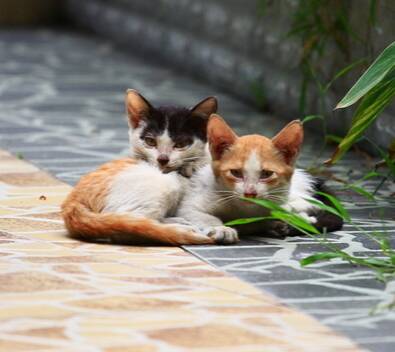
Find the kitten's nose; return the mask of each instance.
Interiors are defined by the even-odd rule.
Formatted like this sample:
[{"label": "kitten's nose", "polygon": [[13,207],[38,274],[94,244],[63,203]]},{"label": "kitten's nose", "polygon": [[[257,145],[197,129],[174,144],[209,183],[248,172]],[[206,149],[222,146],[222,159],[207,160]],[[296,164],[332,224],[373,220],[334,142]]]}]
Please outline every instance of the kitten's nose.
[{"label": "kitten's nose", "polygon": [[162,166],[165,166],[169,161],[169,157],[167,155],[163,154],[159,155],[157,159],[158,163]]},{"label": "kitten's nose", "polygon": [[249,198],[256,198],[257,196],[257,192],[255,191],[247,191],[249,192],[244,192],[244,197]]}]

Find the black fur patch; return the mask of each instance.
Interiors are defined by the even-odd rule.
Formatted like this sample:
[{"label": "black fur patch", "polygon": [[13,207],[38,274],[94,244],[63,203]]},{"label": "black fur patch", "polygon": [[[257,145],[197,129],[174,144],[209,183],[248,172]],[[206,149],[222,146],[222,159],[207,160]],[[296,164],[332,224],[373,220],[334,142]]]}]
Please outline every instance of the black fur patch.
[{"label": "black fur patch", "polygon": [[[334,214],[327,212],[323,210],[314,210],[310,215],[317,217],[317,222],[314,226],[321,232],[323,232],[325,227],[327,232],[331,232],[336,231],[341,229],[343,225],[343,220],[338,216]],[[322,179],[316,178],[314,187],[316,191],[322,192],[330,195],[334,195],[332,191],[327,187]],[[333,206],[329,200],[325,197],[316,193],[314,197],[326,205]]]},{"label": "black fur patch", "polygon": [[193,112],[190,109],[168,106],[156,108],[151,108],[149,115],[144,118],[147,124],[142,133],[140,138],[144,138],[148,134],[155,136],[161,135],[167,129],[170,137],[175,143],[178,141],[192,140],[194,138],[198,138],[204,142],[206,142],[206,131],[208,119],[207,116]]},{"label": "black fur patch", "polygon": [[[338,216],[329,212],[319,209],[308,212],[308,215],[316,217],[317,221],[314,225],[320,233],[327,232],[332,232],[336,231],[341,230],[343,224],[343,220]],[[289,236],[304,236],[304,234],[293,227],[282,221],[278,220],[270,220],[265,223],[265,234],[269,236],[278,237],[283,238]],[[334,194],[330,190],[325,184],[323,180],[316,178],[314,186],[315,190],[321,192],[332,195]],[[332,206],[331,202],[325,197],[319,194],[314,194],[316,195],[313,197],[327,205]]]}]

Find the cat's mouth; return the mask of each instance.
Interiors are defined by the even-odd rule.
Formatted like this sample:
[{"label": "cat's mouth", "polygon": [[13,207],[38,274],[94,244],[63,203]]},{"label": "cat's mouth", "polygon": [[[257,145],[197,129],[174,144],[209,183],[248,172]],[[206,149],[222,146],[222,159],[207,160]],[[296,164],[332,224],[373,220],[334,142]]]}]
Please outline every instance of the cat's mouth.
[{"label": "cat's mouth", "polygon": [[166,174],[176,170],[175,168],[167,166],[159,166],[159,167],[162,172],[162,173]]}]

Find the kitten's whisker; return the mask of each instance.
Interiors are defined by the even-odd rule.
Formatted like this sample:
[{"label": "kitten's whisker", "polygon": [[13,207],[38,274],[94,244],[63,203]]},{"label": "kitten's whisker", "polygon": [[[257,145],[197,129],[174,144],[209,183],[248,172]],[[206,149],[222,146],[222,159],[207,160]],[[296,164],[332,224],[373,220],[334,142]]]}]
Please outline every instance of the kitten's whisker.
[{"label": "kitten's whisker", "polygon": [[215,205],[221,205],[225,204],[230,201],[234,199],[238,199],[233,195],[231,195],[221,198],[215,202]]},{"label": "kitten's whisker", "polygon": [[177,159],[183,162],[186,161],[191,161],[201,159],[201,157],[185,157],[187,158],[183,158]]},{"label": "kitten's whisker", "polygon": [[233,197],[226,197],[228,198],[224,198],[220,200],[220,201],[215,204],[218,205],[222,205],[222,206],[228,203],[233,200],[237,200],[239,198]]},{"label": "kitten's whisker", "polygon": [[216,193],[220,195],[223,194],[236,194],[232,191],[214,191],[214,193]]},{"label": "kitten's whisker", "polygon": [[287,188],[275,188],[277,189],[273,189],[269,191],[270,194],[283,193],[289,191],[289,189]]}]

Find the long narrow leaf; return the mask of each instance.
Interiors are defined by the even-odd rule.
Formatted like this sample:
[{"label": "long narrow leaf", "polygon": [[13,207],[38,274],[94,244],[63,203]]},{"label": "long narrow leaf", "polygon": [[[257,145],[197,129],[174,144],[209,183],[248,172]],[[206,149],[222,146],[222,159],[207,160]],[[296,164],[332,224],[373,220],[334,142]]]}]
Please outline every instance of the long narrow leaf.
[{"label": "long narrow leaf", "polygon": [[324,163],[328,164],[335,164],[355,142],[362,136],[365,131],[375,120],[378,116],[392,101],[395,96],[395,70],[385,81],[381,82],[370,92],[365,96],[358,108],[354,116],[351,127],[347,134],[338,146],[330,159]]},{"label": "long narrow leaf", "polygon": [[336,80],[340,78],[348,73],[352,70],[357,66],[361,65],[361,64],[366,62],[366,60],[367,59],[363,58],[352,63],[345,67],[335,74],[334,78],[328,83],[325,85],[324,90],[324,91],[328,91],[328,90]]},{"label": "long narrow leaf", "polygon": [[326,211],[335,215],[339,217],[343,218],[343,217],[336,209],[329,206],[325,204],[320,201],[313,199],[305,199],[312,204],[317,206],[318,207],[322,210]]},{"label": "long narrow leaf", "polygon": [[307,232],[311,234],[320,234],[320,232],[312,225],[303,218],[299,216],[294,214],[281,211],[272,211],[271,213],[272,217],[285,222],[291,226],[302,232]]},{"label": "long narrow leaf", "polygon": [[365,72],[348,92],[342,100],[337,104],[336,109],[340,108],[344,108],[349,106],[353,104],[361,98],[382,81],[389,71],[390,72],[395,66],[395,42],[393,42],[381,53],[373,63]]},{"label": "long narrow leaf", "polygon": [[229,226],[242,225],[257,222],[263,221],[272,218],[270,217],[252,217],[250,218],[242,218],[230,221],[224,224],[224,225]]},{"label": "long narrow leaf", "polygon": [[302,121],[302,124],[304,124],[310,121],[318,119],[323,120],[324,120],[324,116],[322,115],[309,115],[305,117],[304,117]]},{"label": "long narrow leaf", "polygon": [[279,205],[271,201],[265,199],[247,198],[242,197],[241,199],[249,202],[254,203],[270,210],[274,210],[283,211],[283,208]]},{"label": "long narrow leaf", "polygon": [[324,192],[316,191],[316,193],[326,198],[331,202],[338,212],[339,213],[340,213],[342,218],[349,221],[351,219],[349,214],[348,212],[337,198],[332,195],[329,194]]},{"label": "long narrow leaf", "polygon": [[352,184],[345,187],[346,189],[350,189],[359,194],[363,196],[372,201],[375,201],[375,198],[373,194],[367,191],[361,187],[357,186],[353,184]]},{"label": "long narrow leaf", "polygon": [[339,258],[343,258],[343,256],[341,253],[335,252],[323,252],[315,254],[314,254],[307,257],[301,260],[300,263],[303,266],[309,265],[314,263],[318,261],[331,260],[329,259]]}]

